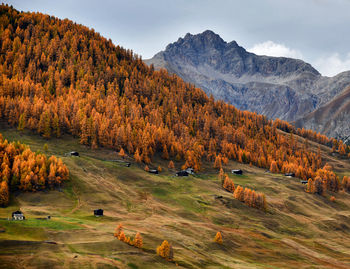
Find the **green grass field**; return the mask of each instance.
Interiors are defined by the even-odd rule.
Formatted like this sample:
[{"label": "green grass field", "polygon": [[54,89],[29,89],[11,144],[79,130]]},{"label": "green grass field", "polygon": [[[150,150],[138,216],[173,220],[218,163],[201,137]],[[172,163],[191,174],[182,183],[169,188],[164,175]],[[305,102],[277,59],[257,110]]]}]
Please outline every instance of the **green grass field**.
[{"label": "green grass field", "polygon": [[[0,268],[170,268],[174,267],[191,268],[350,268],[350,194],[338,192],[334,203],[329,201],[330,193],[323,197],[305,193],[298,179],[289,178],[247,165],[231,162],[225,168],[226,172],[238,167],[245,172],[242,176],[229,174],[234,183],[266,193],[269,208],[266,213],[249,207],[233,198],[231,194],[222,189],[215,170],[205,163],[203,171],[194,176],[184,177],[174,177],[174,171],[168,171],[166,161],[155,159],[154,164],[163,166],[163,172],[158,175],[146,173],[143,168],[134,163],[129,168],[120,163],[107,161],[117,158],[114,151],[103,149],[93,150],[79,144],[77,139],[67,136],[60,139],[46,140],[28,131],[19,132],[2,124],[0,131],[7,140],[18,140],[29,145],[33,151],[39,151],[61,157],[70,170],[70,180],[59,190],[31,193],[19,193],[12,195],[10,205],[6,208],[0,208]],[[141,250],[121,242],[113,237],[113,231],[119,223],[123,223],[125,235],[133,237],[138,231],[143,236],[144,246]],[[328,148],[322,147],[323,157],[334,166],[339,175],[350,175],[350,162],[330,156]],[[169,262],[157,256],[155,250],[166,239],[174,246],[174,262]],[[27,219],[23,221],[7,221],[12,212],[19,209],[23,211]],[[222,231],[223,245],[214,244],[213,239],[217,231]],[[93,216],[93,209],[103,208],[105,217],[97,218]],[[66,152],[79,151],[81,157],[65,157]],[[50,214],[51,220],[43,219]],[[45,142],[49,150],[44,151]],[[179,169],[182,163],[175,163]],[[219,200],[214,196],[223,196]]]}]

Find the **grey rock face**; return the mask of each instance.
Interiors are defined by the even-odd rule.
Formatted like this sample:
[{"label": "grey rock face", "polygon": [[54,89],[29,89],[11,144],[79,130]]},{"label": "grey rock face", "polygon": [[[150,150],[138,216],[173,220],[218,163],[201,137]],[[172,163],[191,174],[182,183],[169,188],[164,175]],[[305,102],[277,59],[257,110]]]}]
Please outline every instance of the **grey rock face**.
[{"label": "grey rock face", "polygon": [[168,45],[164,51],[158,53],[152,59],[144,61],[148,64],[152,64],[157,68],[166,68],[169,72],[177,74],[186,81],[190,82],[203,89],[208,95],[212,94],[217,99],[221,99],[234,105],[240,109],[252,111],[263,114],[271,118],[279,118],[289,121],[293,121],[308,114],[329,101],[341,92],[350,81],[350,72],[346,72],[332,78],[322,77],[319,72],[310,65],[301,60],[279,57],[259,56],[248,52],[234,41],[227,43],[218,35],[209,30],[197,35],[188,34],[183,38],[179,38],[177,42]]},{"label": "grey rock face", "polygon": [[296,126],[300,128],[303,127],[307,129],[312,129],[316,131],[338,139],[342,139],[346,143],[350,144],[350,87],[348,87],[336,97],[329,102],[323,105],[319,108],[311,113],[299,119],[295,122]]}]

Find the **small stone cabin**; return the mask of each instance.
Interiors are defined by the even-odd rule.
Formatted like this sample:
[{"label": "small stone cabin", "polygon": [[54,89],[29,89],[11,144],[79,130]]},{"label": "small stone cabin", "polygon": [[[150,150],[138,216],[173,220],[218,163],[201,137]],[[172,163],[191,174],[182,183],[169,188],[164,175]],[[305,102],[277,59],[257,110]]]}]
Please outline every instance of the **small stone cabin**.
[{"label": "small stone cabin", "polygon": [[232,175],[233,174],[242,175],[243,173],[243,171],[239,169],[235,169],[231,170]]},{"label": "small stone cabin", "polygon": [[78,152],[74,151],[72,151],[68,154],[71,156],[75,156],[79,157],[80,156]]},{"label": "small stone cabin", "polygon": [[96,217],[100,217],[103,216],[103,209],[96,209],[95,211],[94,209],[94,214]]},{"label": "small stone cabin", "polygon": [[290,177],[295,177],[295,173],[285,173],[285,176]]},{"label": "small stone cabin", "polygon": [[16,211],[12,213],[12,220],[25,220],[25,217],[21,211]]},{"label": "small stone cabin", "polygon": [[184,171],[180,171],[176,173],[176,176],[182,176],[180,177],[186,176],[190,175],[189,174],[187,171],[183,170]]},{"label": "small stone cabin", "polygon": [[188,174],[194,175],[194,169],[190,167],[185,170]]}]

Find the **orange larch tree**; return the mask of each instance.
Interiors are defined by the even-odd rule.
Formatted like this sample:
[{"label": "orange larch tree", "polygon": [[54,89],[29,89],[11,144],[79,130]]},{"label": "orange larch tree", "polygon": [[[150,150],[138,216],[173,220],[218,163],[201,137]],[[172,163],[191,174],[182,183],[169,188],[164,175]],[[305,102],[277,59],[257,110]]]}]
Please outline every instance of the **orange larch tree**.
[{"label": "orange larch tree", "polygon": [[158,255],[166,259],[169,259],[170,249],[170,245],[167,240],[164,240],[161,245],[157,247],[157,255]]},{"label": "orange larch tree", "polygon": [[143,244],[143,240],[140,233],[138,232],[137,232],[133,241],[133,245],[138,248],[142,248]]},{"label": "orange larch tree", "polygon": [[219,243],[217,244],[222,244],[223,242],[222,236],[220,232],[217,232],[214,238],[214,242]]}]

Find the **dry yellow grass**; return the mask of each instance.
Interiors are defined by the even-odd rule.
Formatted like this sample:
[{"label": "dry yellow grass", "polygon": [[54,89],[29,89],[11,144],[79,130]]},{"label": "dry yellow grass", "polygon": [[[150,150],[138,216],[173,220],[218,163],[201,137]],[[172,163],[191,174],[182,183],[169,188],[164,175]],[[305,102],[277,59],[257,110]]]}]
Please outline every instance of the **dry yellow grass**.
[{"label": "dry yellow grass", "polygon": [[[102,160],[117,158],[116,153],[108,150],[92,150],[80,145],[72,138],[66,137],[61,140],[46,140],[26,132],[21,134],[12,129],[0,130],[5,137],[27,143],[35,150],[42,149],[43,144],[48,143],[48,152],[62,157],[70,169],[71,181],[60,191],[20,194],[13,198],[9,207],[0,209],[0,218],[5,218],[14,210],[20,208],[28,219],[27,223],[0,221],[0,227],[6,231],[0,234],[0,268],[109,268],[168,268],[176,267],[191,268],[313,268],[350,268],[350,194],[342,192],[335,194],[336,202],[330,202],[329,198],[305,193],[299,180],[269,173],[255,167],[231,162],[225,168],[226,172],[236,167],[245,171],[243,176],[229,175],[235,183],[266,193],[269,208],[267,213],[249,207],[234,199],[231,194],[222,189],[215,170],[211,169],[209,164],[204,164],[204,170],[194,177],[175,177],[166,169],[159,175],[153,175],[145,172],[142,167],[135,164],[128,168],[119,163]],[[123,223],[125,235],[133,237],[138,231],[143,236],[144,247],[140,250],[113,238],[113,231],[119,223]],[[322,147],[322,153],[341,175],[350,175],[350,162],[330,155],[329,149]],[[164,240],[168,240],[174,247],[174,262],[169,262],[157,256],[155,249]],[[74,149],[82,153],[80,158],[64,157],[64,153]],[[105,216],[101,218],[93,217],[93,209],[103,208]],[[213,238],[218,230],[223,237],[223,245],[214,243]],[[168,161],[154,160],[157,166],[167,167]],[[50,221],[33,220],[47,215],[53,216]],[[218,199],[215,195],[223,197]]]}]

